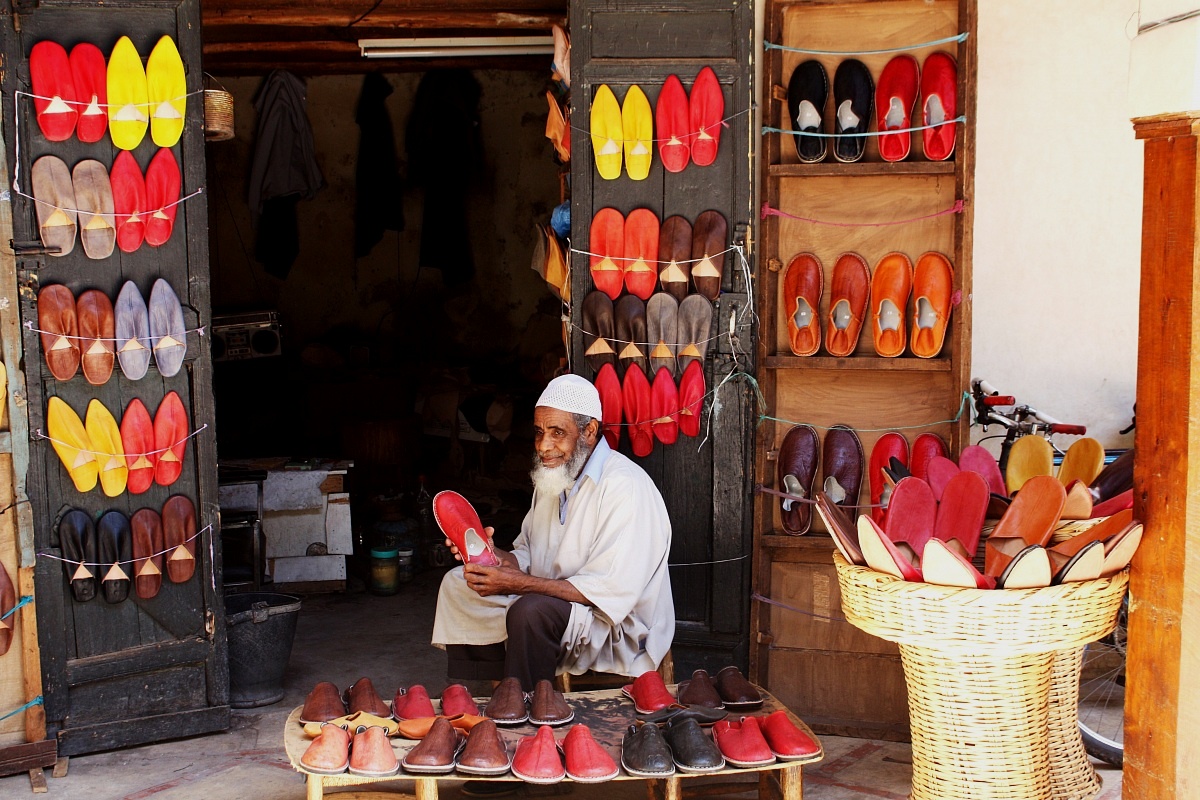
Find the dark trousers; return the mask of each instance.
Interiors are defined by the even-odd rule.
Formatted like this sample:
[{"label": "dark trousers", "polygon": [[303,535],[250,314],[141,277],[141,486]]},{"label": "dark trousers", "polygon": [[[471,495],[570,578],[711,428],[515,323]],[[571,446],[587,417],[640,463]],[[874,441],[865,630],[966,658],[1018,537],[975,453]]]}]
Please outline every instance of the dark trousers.
[{"label": "dark trousers", "polygon": [[525,691],[531,692],[540,679],[554,680],[561,655],[561,641],[570,617],[571,609],[568,601],[543,595],[531,594],[521,596],[509,607],[506,619],[508,641],[486,645],[447,645],[448,674],[451,678],[481,680],[500,680],[506,677],[517,677]]}]

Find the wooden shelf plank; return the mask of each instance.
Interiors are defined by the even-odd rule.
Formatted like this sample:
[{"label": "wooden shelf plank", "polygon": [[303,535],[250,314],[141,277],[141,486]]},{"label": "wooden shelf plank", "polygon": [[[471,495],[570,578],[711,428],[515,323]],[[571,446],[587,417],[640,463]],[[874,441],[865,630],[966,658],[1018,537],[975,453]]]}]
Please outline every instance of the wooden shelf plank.
[{"label": "wooden shelf plank", "polygon": [[895,176],[900,175],[953,175],[955,171],[955,161],[930,162],[926,161],[902,162],[870,162],[840,163],[833,160],[814,164],[773,164],[768,167],[768,176],[773,177],[799,177],[881,175]]},{"label": "wooden shelf plank", "polygon": [[814,531],[804,535],[792,535],[777,531],[761,535],[761,546],[776,549],[789,549],[806,550],[822,552],[832,552],[834,548],[833,541],[827,533]]},{"label": "wooden shelf plank", "polygon": [[856,356],[845,358],[823,357],[803,357],[787,355],[765,356],[762,363],[765,367],[773,369],[863,370],[882,371],[949,372],[952,364],[949,359],[885,358],[870,356]]}]

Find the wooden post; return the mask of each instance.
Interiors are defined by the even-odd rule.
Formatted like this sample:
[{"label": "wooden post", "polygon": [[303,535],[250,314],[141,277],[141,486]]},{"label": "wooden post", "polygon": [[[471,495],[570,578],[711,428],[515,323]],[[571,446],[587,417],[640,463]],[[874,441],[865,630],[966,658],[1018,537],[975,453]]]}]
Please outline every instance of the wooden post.
[{"label": "wooden post", "polygon": [[[1145,141],[1138,369],[1135,480],[1135,513],[1145,522],[1145,537],[1133,563],[1128,642],[1125,750],[1123,797],[1138,800],[1196,797],[1194,778],[1200,724],[1191,684],[1200,666],[1200,596],[1195,587],[1200,578],[1200,538],[1188,534],[1200,530],[1200,372],[1196,345],[1199,335],[1200,250],[1196,237],[1199,189],[1200,112],[1134,119],[1136,137]],[[1128,313],[1126,309],[1098,309],[1096,313]]]}]

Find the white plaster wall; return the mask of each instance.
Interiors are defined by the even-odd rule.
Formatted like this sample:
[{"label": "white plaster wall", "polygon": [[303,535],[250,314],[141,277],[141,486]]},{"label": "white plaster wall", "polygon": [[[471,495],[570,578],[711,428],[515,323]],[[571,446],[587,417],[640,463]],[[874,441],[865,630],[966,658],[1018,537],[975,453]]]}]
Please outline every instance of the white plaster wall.
[{"label": "white plaster wall", "polygon": [[[973,374],[1064,422],[1084,424],[1105,446],[1132,446],[1132,438],[1116,433],[1129,422],[1135,394],[1141,215],[1142,145],[1134,138],[1128,92],[1131,44],[1137,29],[1139,0],[979,0],[974,255]],[[1064,446],[1074,438],[1057,437]]]}]

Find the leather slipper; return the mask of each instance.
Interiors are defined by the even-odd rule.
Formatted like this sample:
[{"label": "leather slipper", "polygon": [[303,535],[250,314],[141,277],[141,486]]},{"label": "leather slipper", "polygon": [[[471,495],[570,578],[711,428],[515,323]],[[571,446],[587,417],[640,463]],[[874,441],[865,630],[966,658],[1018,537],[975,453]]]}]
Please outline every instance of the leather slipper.
[{"label": "leather slipper", "polygon": [[139,380],[146,375],[152,353],[149,329],[149,316],[145,300],[136,285],[131,281],[126,281],[122,287],[117,299],[114,313],[117,359],[126,378],[133,381]]},{"label": "leather slipper", "polygon": [[614,180],[620,177],[623,153],[623,130],[620,107],[611,89],[605,84],[601,84],[596,90],[593,98],[590,115],[590,130],[595,164],[597,171],[603,180]]},{"label": "leather slipper", "polygon": [[543,232],[545,244],[545,261],[541,274],[551,290],[559,299],[566,303],[571,303],[571,289],[566,255],[559,239],[550,225],[540,226]]},{"label": "leather slipper", "polygon": [[923,549],[920,563],[923,580],[929,584],[979,589],[996,589],[996,580],[979,572],[969,560],[942,541],[935,538],[928,541]]},{"label": "leather slipper", "polygon": [[[1056,479],[1048,475],[1031,477],[1021,492],[1017,494],[993,530],[988,540],[984,573],[995,577],[1001,575],[1006,566],[1005,556],[1011,557],[1017,555],[1004,540],[1009,539],[1019,540],[1021,545],[1036,545],[1043,547],[1047,544],[1061,517],[1061,511],[1066,499],[1065,489]],[[1030,440],[1039,437],[1023,437]]]},{"label": "leather slipper", "polygon": [[652,432],[657,440],[666,445],[674,444],[678,437],[680,400],[676,384],[669,370],[665,367],[659,367],[652,385],[651,400]]},{"label": "leather slipper", "polygon": [[432,506],[435,520],[445,536],[451,541],[458,550],[464,564],[471,563],[486,566],[498,566],[501,562],[495,552],[494,547],[477,512],[468,500],[459,493],[451,491],[442,491],[435,495]]},{"label": "leather slipper", "polygon": [[1134,522],[1132,509],[1124,509],[1104,519],[1072,537],[1055,545],[1050,549],[1059,556],[1064,557],[1072,556],[1085,546],[1094,541],[1106,542],[1115,538],[1124,536],[1134,526],[1141,523]]},{"label": "leather slipper", "polygon": [[697,293],[715,302],[720,293],[726,255],[728,231],[726,218],[718,211],[711,210],[700,213],[693,226],[691,277]]},{"label": "leather slipper", "polygon": [[706,66],[700,70],[693,84],[689,97],[689,129],[692,136],[691,145],[691,154],[692,162],[701,167],[710,165],[716,160],[719,150],[721,131],[724,114],[724,98],[721,86],[713,69]]},{"label": "leather slipper", "polygon": [[[1025,545],[1018,539],[1006,539],[997,544],[995,552],[999,554],[997,564],[1004,568],[996,578],[997,588],[1018,589],[1043,588],[1049,586],[1052,579],[1052,570],[1047,552],[1044,547],[1036,545]],[[1011,559],[1005,563],[1003,559],[1011,555]]]},{"label": "leather slipper", "polygon": [[868,481],[872,519],[882,525],[886,517],[887,507],[893,485],[885,481],[884,469],[889,466],[893,457],[906,468],[909,460],[909,444],[904,436],[896,432],[886,432],[879,437],[872,449],[868,465]]},{"label": "leather slipper", "polygon": [[156,248],[166,243],[171,237],[176,218],[181,189],[181,178],[178,164],[172,151],[166,147],[159,150],[149,164],[145,175],[147,212],[145,227],[145,243]]},{"label": "leather slipper", "polygon": [[832,273],[829,307],[826,321],[825,346],[830,355],[838,358],[851,356],[857,347],[867,310],[870,293],[871,275],[865,260],[858,253],[848,252],[839,256]]},{"label": "leather slipper", "polygon": [[626,294],[615,303],[614,312],[616,333],[615,342],[618,353],[618,364],[623,372],[632,364],[639,366],[644,374],[648,366],[646,347],[648,337],[645,302],[635,295]]},{"label": "leather slipper", "polygon": [[7,569],[0,562],[0,656],[5,655],[10,648],[14,633],[15,617],[10,614],[17,604],[17,597],[15,588]]},{"label": "leather slipper", "polygon": [[142,140],[149,124],[147,79],[139,53],[128,36],[121,36],[110,54],[107,71],[107,85],[109,128],[113,145],[127,152],[135,149]]},{"label": "leather slipper", "polygon": [[1094,541],[1085,545],[1074,555],[1067,557],[1056,554],[1053,549],[1048,549],[1047,554],[1050,561],[1052,576],[1051,585],[1094,580],[1100,577],[1104,567],[1105,557],[1105,548],[1102,542]]},{"label": "leather slipper", "polygon": [[815,507],[838,550],[849,563],[861,566],[866,565],[858,540],[858,532],[852,518],[823,491],[817,490]]},{"label": "leather slipper", "polygon": [[954,542],[961,550],[960,554],[969,559],[974,557],[987,513],[990,496],[985,481],[978,474],[968,471],[959,471],[946,484],[937,508],[933,534],[934,538],[947,543]]},{"label": "leather slipper", "polygon": [[923,64],[921,78],[921,90],[923,115],[922,124],[936,126],[923,131],[924,156],[931,161],[941,161],[949,159],[954,152],[957,126],[952,122],[940,125],[943,121],[956,119],[957,113],[957,66],[954,57],[944,52],[936,52],[929,55]]},{"label": "leather slipper", "polygon": [[1080,520],[1092,518],[1094,506],[1093,499],[1090,492],[1082,481],[1077,480],[1071,482],[1066,488],[1067,498],[1061,513],[1061,520]]},{"label": "leather slipper", "polygon": [[625,257],[623,276],[624,284],[629,293],[645,301],[654,293],[658,280],[657,272],[660,229],[658,217],[650,209],[638,208],[631,211],[625,219],[623,252]]},{"label": "leather slipper", "polygon": [[907,256],[894,251],[884,256],[876,267],[870,289],[873,326],[873,337],[875,350],[878,355],[890,358],[903,354],[906,344],[905,318],[908,300],[912,287],[913,268]]},{"label": "leather slipper", "polygon": [[926,481],[930,486],[936,500],[941,503],[944,490],[948,482],[961,471],[958,465],[950,459],[943,456],[934,456],[928,463],[926,467]]},{"label": "leather slipper", "polygon": [[932,459],[939,456],[946,457],[948,453],[948,448],[943,438],[935,433],[926,432],[919,434],[913,442],[908,467],[911,475],[922,480],[926,480],[928,465]]},{"label": "leather slipper", "polygon": [[571,48],[569,36],[562,27],[554,23],[552,27],[553,51],[553,74],[569,89],[571,85],[571,75],[570,56]]},{"label": "leather slipper", "polygon": [[622,424],[622,388],[614,367],[610,362],[602,365],[597,374],[594,383],[601,400],[602,417],[601,424],[603,435],[611,448],[615,451],[619,446]]},{"label": "leather slipper", "polygon": [[171,377],[178,373],[186,355],[186,330],[180,301],[174,290],[166,280],[158,278],[153,285],[148,306],[150,339],[156,366],[160,374],[165,377]]},{"label": "leather slipper", "polygon": [[170,486],[178,479],[182,471],[189,431],[188,415],[176,391],[170,391],[163,399],[156,412],[154,420],[154,440],[158,458],[155,467],[155,482],[161,486]]},{"label": "leather slipper", "polygon": [[893,57],[885,66],[878,81],[875,98],[876,128],[882,135],[878,137],[880,156],[886,162],[896,162],[905,160],[911,152],[911,120],[918,93],[919,69],[917,60],[911,55],[904,54]]},{"label": "leather slipper", "polygon": [[860,515],[857,522],[860,547],[867,565],[875,570],[906,581],[922,582],[923,578],[918,562],[916,554],[908,543],[895,544],[868,515]]},{"label": "leather slipper", "polygon": [[710,342],[710,330],[713,314],[713,307],[707,298],[699,294],[687,296],[680,304],[677,325],[680,346],[677,352],[677,362],[680,369],[684,371],[691,361],[704,362]]},{"label": "leather slipper", "polygon": [[[813,487],[817,471],[819,452],[818,436],[814,428],[807,425],[796,425],[787,432],[780,446],[778,458],[778,486],[781,492],[810,500],[813,496]],[[801,535],[807,533],[811,526],[811,504],[781,498],[781,520],[784,531],[792,535]]]},{"label": "leather slipper", "polygon": [[88,383],[97,386],[105,385],[112,373],[115,360],[114,348],[115,336],[114,310],[111,302],[105,293],[93,289],[83,292],[76,302],[76,315],[79,334],[79,345],[82,352],[81,361],[83,374]]},{"label": "leather slipper", "polygon": [[58,523],[58,538],[62,554],[65,574],[76,602],[87,602],[94,598],[96,593],[96,567],[98,563],[97,544],[93,522],[89,514],[77,509],[69,509]]},{"label": "leather slipper", "polygon": [[128,468],[119,428],[111,412],[97,399],[93,398],[89,403],[85,418],[85,427],[99,472],[99,480],[103,493],[108,497],[117,497],[125,491],[128,478]]},{"label": "leather slipper", "polygon": [[659,274],[659,280],[663,290],[681,302],[688,296],[691,271],[691,257],[693,230],[691,223],[684,217],[676,215],[663,220],[660,227],[659,254],[660,266],[664,264]]},{"label": "leather slipper", "polygon": [[552,92],[548,90],[544,93],[548,103],[548,113],[544,132],[545,136],[551,143],[560,162],[565,165],[570,163],[570,128],[562,108]]},{"label": "leather slipper", "polygon": [[1053,472],[1053,450],[1048,440],[1040,436],[1023,436],[1015,442],[1010,450],[1005,472],[1006,486],[1010,494],[1018,492],[1030,478],[1037,476],[1051,476]]},{"label": "leather slipper", "polygon": [[1130,562],[1133,556],[1140,545],[1143,535],[1143,524],[1135,523],[1125,531],[1112,537],[1104,543],[1105,555],[1100,577],[1108,577],[1124,569]]},{"label": "leather slipper", "polygon": [[679,384],[680,407],[679,428],[684,435],[694,437],[699,435],[703,401],[706,394],[706,387],[703,366],[700,361],[692,360],[683,371]]},{"label": "leather slipper", "polygon": [[677,374],[676,354],[678,347],[678,318],[679,304],[673,296],[664,292],[658,292],[651,297],[646,305],[648,343],[651,347],[649,355],[650,370],[656,374],[660,368],[666,368],[672,376]]},{"label": "leather slipper", "polygon": [[133,494],[141,494],[148,490],[153,483],[159,455],[155,450],[155,439],[154,426],[148,411],[140,399],[134,398],[126,407],[120,426],[123,449],[125,453],[128,467],[127,490]]},{"label": "leather slipper", "polygon": [[132,537],[129,520],[120,510],[110,510],[103,514],[96,525],[96,531],[100,569],[102,573],[101,584],[106,602],[113,604],[123,602],[129,595],[130,579],[127,571],[132,563]]},{"label": "leather slipper", "polygon": [[133,569],[135,594],[141,599],[153,599],[161,589],[165,544],[162,520],[158,512],[148,508],[143,508],[134,513],[130,521],[132,536]]},{"label": "leather slipper", "polygon": [[649,173],[652,159],[653,134],[653,114],[648,100],[642,89],[636,85],[631,85],[627,91],[621,108],[624,155],[626,173],[631,180],[638,181],[646,179]]},{"label": "leather slipper", "polygon": [[147,203],[144,177],[135,159],[129,151],[121,151],[114,160],[110,173],[110,182],[114,206],[114,221],[117,245],[122,252],[131,253],[136,251],[145,239],[145,223]]},{"label": "leather slipper", "polygon": [[[400,722],[411,720],[428,719],[437,716],[426,688],[421,684],[415,684],[405,688],[399,686],[394,694],[391,709],[393,718]],[[423,738],[428,732],[427,728],[420,737],[405,737],[408,738]],[[432,726],[432,721],[428,724]]]},{"label": "leather slipper", "polygon": [[598,371],[605,365],[615,365],[617,358],[614,342],[615,335],[613,303],[609,296],[601,291],[595,289],[586,296],[582,305],[583,342],[585,349],[584,355],[592,369]]},{"label": "leather slipper", "polygon": [[960,470],[975,472],[983,477],[991,493],[1006,498],[1008,494],[1007,489],[996,459],[987,449],[980,445],[971,445],[963,448],[959,456],[959,464]]},{"label": "leather slipper", "polygon": [[919,358],[932,358],[937,356],[942,349],[951,314],[954,279],[953,269],[949,261],[943,254],[931,251],[920,256],[916,266],[913,287],[914,302],[910,349]]},{"label": "leather slipper", "polygon": [[109,257],[115,248],[116,240],[114,201],[108,172],[100,162],[92,159],[86,159],[76,164],[72,171],[72,185],[77,209],[80,241],[87,258],[97,260]]},{"label": "leather slipper", "polygon": [[1132,494],[1133,490],[1129,489],[1122,493],[1099,503],[1093,506],[1092,518],[1104,517],[1115,513],[1119,511],[1132,508],[1133,500]]},{"label": "leather slipper", "polygon": [[1100,473],[1089,485],[1096,503],[1101,503],[1117,496],[1132,489],[1133,479],[1134,449],[1130,448],[1119,456],[1110,464],[1104,467]]},{"label": "leather slipper", "polygon": [[886,518],[883,527],[892,543],[907,543],[917,555],[922,552],[927,541],[932,538],[936,521],[937,503],[929,486],[925,481],[913,476],[902,478],[897,483],[891,497]]},{"label": "leather slipper", "polygon": [[1077,440],[1068,448],[1059,467],[1057,475],[1060,482],[1065,486],[1076,480],[1082,481],[1085,485],[1091,484],[1104,468],[1104,447],[1094,438],[1086,437]]},{"label": "leather slipper", "polygon": [[827,103],[829,90],[827,73],[819,61],[810,59],[799,64],[793,71],[788,81],[787,104],[791,130],[797,133],[792,137],[800,163],[818,163],[826,158],[828,140],[822,136],[804,135],[824,133],[823,117]]},{"label": "leather slipper", "polygon": [[75,298],[67,287],[60,284],[51,284],[41,288],[38,294],[38,326],[41,331],[40,337],[48,368],[55,379],[61,381],[70,381],[78,370],[81,358]]},{"label": "leather slipper", "polygon": [[68,473],[77,491],[84,493],[91,491],[98,482],[99,466],[93,453],[93,448],[84,426],[76,412],[59,397],[50,396],[47,408],[47,430],[54,449]]},{"label": "leather slipper", "polygon": [[633,454],[639,457],[647,457],[653,450],[654,438],[652,428],[653,419],[651,386],[642,369],[637,363],[631,363],[626,368],[622,385],[622,403]]},{"label": "leather slipper", "polygon": [[78,96],[68,55],[62,44],[44,39],[33,46],[29,59],[30,78],[37,123],[45,139],[51,142],[66,141],[74,133],[78,116]]},{"label": "leather slipper", "polygon": [[823,285],[822,264],[813,253],[802,253],[795,256],[786,267],[783,278],[783,291],[784,311],[787,315],[787,328],[791,350],[796,356],[812,356],[819,350],[821,342],[820,315],[820,303]]},{"label": "leather slipper", "polygon": [[196,565],[195,555],[197,527],[194,505],[188,497],[181,495],[174,495],[164,503],[161,514],[167,574],[168,579],[174,583],[182,583],[187,581],[193,576]]},{"label": "leather slipper", "polygon": [[672,74],[665,81],[659,93],[655,109],[655,121],[657,132],[659,155],[667,172],[677,173],[686,168],[690,159],[688,97],[678,77]]},{"label": "leather slipper", "polygon": [[593,217],[589,232],[589,263],[591,276],[597,290],[604,292],[611,299],[615,301],[621,294],[623,282],[623,273],[625,268],[624,251],[625,238],[624,231],[625,220],[621,213],[614,208],[606,207],[597,212]]},{"label": "leather slipper", "polygon": [[107,70],[103,53],[93,44],[84,42],[75,45],[71,50],[69,58],[76,96],[79,103],[79,115],[76,125],[76,135],[81,142],[92,143],[100,141],[107,131]]},{"label": "leather slipper", "polygon": [[184,66],[174,40],[168,35],[163,35],[153,49],[147,61],[145,70],[150,131],[153,142],[160,148],[172,148],[179,140],[184,127],[187,93]]},{"label": "leather slipper", "polygon": [[874,101],[874,84],[868,68],[858,59],[848,58],[840,62],[834,76],[833,85],[835,110],[834,123],[834,133],[838,135],[834,140],[833,154],[837,160],[846,163],[856,162],[862,160],[866,147],[866,137],[861,135],[867,132],[870,126]]},{"label": "leather slipper", "polygon": [[822,487],[834,502],[852,514],[856,514],[865,459],[861,443],[856,432],[848,426],[836,425],[825,432],[821,459]]},{"label": "leather slipper", "polygon": [[64,162],[56,156],[46,154],[33,163],[31,170],[31,187],[34,198],[40,238],[49,255],[62,257],[69,254],[74,247],[77,224],[77,208],[70,172]]}]

